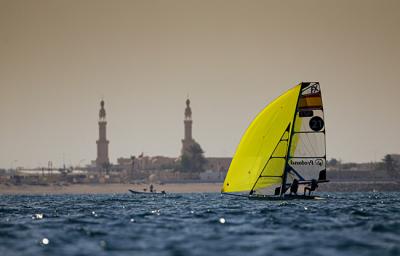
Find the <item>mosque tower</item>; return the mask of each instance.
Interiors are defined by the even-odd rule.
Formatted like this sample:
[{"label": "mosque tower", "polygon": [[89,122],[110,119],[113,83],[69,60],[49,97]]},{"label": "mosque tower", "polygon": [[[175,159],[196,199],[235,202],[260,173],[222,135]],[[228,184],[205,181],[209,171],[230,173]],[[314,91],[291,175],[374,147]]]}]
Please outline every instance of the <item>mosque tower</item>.
[{"label": "mosque tower", "polygon": [[99,112],[99,122],[98,120],[99,128],[99,139],[96,141],[97,145],[97,151],[96,166],[99,168],[103,168],[105,164],[109,164],[108,149],[109,142],[106,137],[106,127],[107,123],[106,118],[106,112],[104,108],[104,100],[101,100],[100,104],[101,108]]},{"label": "mosque tower", "polygon": [[181,154],[183,155],[190,147],[190,146],[194,144],[195,142],[192,137],[192,113],[190,105],[190,101],[188,98],[186,101],[186,107],[184,117],[185,115],[184,122],[184,138],[182,141],[182,147]]}]

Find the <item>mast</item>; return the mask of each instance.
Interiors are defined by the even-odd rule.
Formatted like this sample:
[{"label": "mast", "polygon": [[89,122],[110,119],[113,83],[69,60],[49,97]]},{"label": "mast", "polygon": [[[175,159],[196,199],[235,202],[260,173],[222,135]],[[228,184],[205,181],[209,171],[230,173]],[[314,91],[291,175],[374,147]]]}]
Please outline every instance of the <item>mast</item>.
[{"label": "mast", "polygon": [[286,155],[285,163],[285,167],[283,175],[281,188],[280,193],[280,197],[281,197],[285,194],[286,190],[286,186],[287,174],[290,168],[288,163],[290,151],[291,149],[292,139],[294,132],[295,123],[297,112],[300,95],[301,95],[303,87],[303,82],[301,82],[301,87],[299,91],[299,93],[297,97],[297,102],[295,108],[294,115],[291,124],[289,139],[288,144],[289,142],[288,147]]}]

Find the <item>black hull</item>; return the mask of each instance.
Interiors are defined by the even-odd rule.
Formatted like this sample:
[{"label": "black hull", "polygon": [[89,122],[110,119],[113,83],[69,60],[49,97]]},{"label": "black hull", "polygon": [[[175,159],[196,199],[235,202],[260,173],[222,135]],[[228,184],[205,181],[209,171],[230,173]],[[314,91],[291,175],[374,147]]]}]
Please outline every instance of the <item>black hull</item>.
[{"label": "black hull", "polygon": [[294,195],[276,196],[258,195],[250,195],[247,197],[251,200],[258,200],[277,201],[296,200],[319,200],[323,199],[323,198],[316,196],[298,195]]}]

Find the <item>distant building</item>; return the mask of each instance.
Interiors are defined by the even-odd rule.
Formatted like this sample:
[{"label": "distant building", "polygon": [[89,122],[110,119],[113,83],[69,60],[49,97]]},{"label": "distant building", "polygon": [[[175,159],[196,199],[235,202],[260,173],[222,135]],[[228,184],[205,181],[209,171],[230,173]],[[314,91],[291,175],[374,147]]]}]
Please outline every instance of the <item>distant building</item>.
[{"label": "distant building", "polygon": [[117,164],[121,169],[130,170],[128,169],[143,170],[157,170],[172,169],[176,166],[177,158],[166,157],[162,156],[144,156],[142,152],[142,154],[136,157],[127,158],[121,157],[117,159]]},{"label": "distant building", "polygon": [[104,100],[101,100],[100,104],[101,108],[99,112],[99,119],[98,123],[99,127],[99,139],[96,141],[97,145],[97,151],[96,166],[99,170],[99,168],[104,168],[104,166],[109,164],[108,148],[109,142],[107,139],[106,134],[106,127],[107,123],[106,118],[106,112],[104,108]]},{"label": "distant building", "polygon": [[208,157],[206,158],[207,162],[205,167],[207,171],[208,170],[211,170],[215,172],[222,172],[225,176],[229,168],[232,158],[230,157]]},{"label": "distant building", "polygon": [[225,177],[225,173],[212,171],[213,170],[208,170],[199,174],[199,179],[204,182],[223,182]]}]

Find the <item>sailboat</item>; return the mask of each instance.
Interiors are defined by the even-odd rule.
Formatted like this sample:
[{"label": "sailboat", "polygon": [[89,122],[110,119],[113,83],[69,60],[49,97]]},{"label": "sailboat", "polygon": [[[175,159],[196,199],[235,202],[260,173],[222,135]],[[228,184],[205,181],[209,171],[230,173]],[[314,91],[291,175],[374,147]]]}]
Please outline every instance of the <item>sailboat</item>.
[{"label": "sailboat", "polygon": [[226,194],[246,196],[250,199],[280,200],[293,199],[316,199],[320,198],[310,194],[317,188],[319,183],[328,182],[326,175],[326,147],[324,113],[320,86],[319,82],[302,82],[277,98],[263,109],[252,122],[241,139],[226,175],[221,192]]}]

